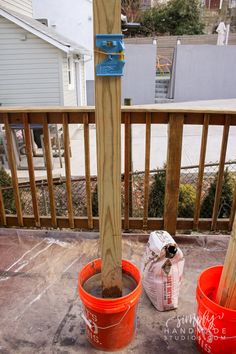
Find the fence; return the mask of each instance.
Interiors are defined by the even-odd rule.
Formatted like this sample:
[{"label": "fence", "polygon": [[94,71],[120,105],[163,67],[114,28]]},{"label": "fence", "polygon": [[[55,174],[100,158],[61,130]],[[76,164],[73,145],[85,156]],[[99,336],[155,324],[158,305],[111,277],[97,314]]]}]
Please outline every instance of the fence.
[{"label": "fence", "polygon": [[[205,107],[194,109],[189,108],[178,110],[170,106],[158,108],[148,106],[126,107],[122,108],[122,122],[125,132],[125,172],[122,178],[122,199],[123,210],[122,225],[125,230],[137,229],[141,230],[166,229],[173,234],[178,230],[194,229],[205,230],[231,230],[236,208],[235,170],[233,162],[228,165],[225,162],[229,131],[231,126],[236,126],[235,110],[210,109]],[[98,216],[93,215],[92,201],[97,181],[90,174],[89,125],[95,123],[95,115],[94,108],[35,108],[23,109],[2,107],[0,111],[0,123],[4,124],[6,134],[8,157],[11,172],[14,202],[12,208],[6,205],[9,200],[10,187],[3,189],[0,199],[0,213],[1,225],[27,227],[48,227],[90,229],[99,229]],[[157,190],[157,196],[158,201],[162,199],[162,212],[153,215],[150,207],[151,203],[151,195],[156,177],[163,171],[150,171],[151,128],[153,124],[163,124],[168,125],[168,140],[167,163],[164,172],[164,195],[162,186],[162,197],[158,196],[161,190]],[[181,156],[183,129],[184,125],[198,125],[202,126],[201,148],[199,166],[194,166],[195,170],[190,172],[190,168],[181,169]],[[84,138],[85,178],[71,179],[69,124],[83,124],[84,130]],[[53,180],[52,162],[48,124],[63,124],[64,156],[66,177],[63,181]],[[22,125],[24,131],[30,182],[30,196],[29,185],[20,185],[18,179],[11,130],[11,125]],[[131,124],[145,124],[145,172],[130,174],[131,167],[130,150]],[[30,129],[33,124],[42,125],[47,177],[47,181],[38,183],[35,178]],[[209,126],[223,126],[223,132],[221,140],[221,149],[218,166],[205,166],[205,159]],[[227,212],[221,212],[224,202],[224,185],[227,178],[226,169],[227,165],[231,170],[231,196],[227,208]],[[213,197],[211,214],[201,211],[203,201],[211,187]],[[191,211],[188,215],[183,210],[189,210],[189,195],[191,200]],[[130,188],[132,175],[132,189]],[[215,167],[215,171],[209,170]]]}]

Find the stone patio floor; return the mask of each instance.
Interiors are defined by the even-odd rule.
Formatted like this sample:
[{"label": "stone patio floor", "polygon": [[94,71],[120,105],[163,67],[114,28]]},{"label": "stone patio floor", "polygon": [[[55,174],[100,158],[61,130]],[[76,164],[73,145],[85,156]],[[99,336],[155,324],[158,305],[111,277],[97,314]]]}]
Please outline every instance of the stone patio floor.
[{"label": "stone patio floor", "polygon": [[[77,279],[79,270],[89,261],[99,256],[99,249],[98,234],[90,233],[1,229],[0,236],[0,354],[35,354],[47,354],[51,353],[66,354],[74,353],[89,354],[99,353],[86,341],[85,325],[81,317],[81,304],[77,291]],[[229,237],[224,235],[212,236],[196,235],[194,236],[178,236],[176,240],[183,251],[186,259],[184,274],[179,301],[179,306],[177,310],[161,313],[154,308],[144,292],[139,303],[137,315],[137,331],[135,340],[124,350],[117,353],[130,354],[198,353],[193,338],[191,317],[195,312],[196,307],[195,292],[198,276],[203,269],[210,266],[223,263]],[[141,261],[148,235],[125,235],[123,239],[123,257],[140,266]],[[187,319],[184,328],[184,333],[181,338],[178,327],[178,318]]]}]

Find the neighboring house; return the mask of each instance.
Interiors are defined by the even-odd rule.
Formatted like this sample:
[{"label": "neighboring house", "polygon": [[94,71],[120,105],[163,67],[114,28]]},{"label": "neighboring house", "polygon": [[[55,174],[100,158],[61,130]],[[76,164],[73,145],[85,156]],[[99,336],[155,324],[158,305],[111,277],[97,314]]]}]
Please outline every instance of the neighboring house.
[{"label": "neighboring house", "polygon": [[[93,19],[92,0],[71,0],[67,1],[63,0],[32,0],[33,4],[33,17],[39,19],[45,18],[48,22],[48,26],[54,28],[59,33],[84,46],[93,52]],[[86,80],[94,80],[94,67],[93,60],[86,60]]]},{"label": "neighboring house", "polygon": [[164,4],[168,2],[170,0],[141,0],[140,3],[141,9],[145,10],[150,8],[153,7],[154,7],[159,4]]},{"label": "neighboring house", "polygon": [[22,14],[31,8],[26,5],[32,1],[26,0],[22,1],[2,0],[0,4],[15,3],[14,7],[23,10],[19,13],[1,6],[0,7],[0,105],[58,105],[73,106],[86,104],[85,60],[85,56],[90,56],[90,51],[60,35],[51,29],[32,18]]},{"label": "neighboring house", "polygon": [[7,9],[18,12],[19,13],[27,16],[32,17],[33,13],[32,4],[32,0],[0,0],[0,6],[2,6],[6,8]]}]

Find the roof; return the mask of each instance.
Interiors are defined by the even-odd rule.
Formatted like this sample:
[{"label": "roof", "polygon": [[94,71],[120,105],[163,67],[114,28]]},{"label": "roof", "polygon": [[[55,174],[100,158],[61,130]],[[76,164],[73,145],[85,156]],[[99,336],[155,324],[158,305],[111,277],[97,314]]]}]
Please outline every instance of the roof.
[{"label": "roof", "polygon": [[91,52],[89,50],[82,46],[61,35],[51,28],[46,26],[42,24],[38,21],[32,18],[8,9],[7,9],[0,5],[0,16],[5,18],[31,33],[51,44],[58,48],[67,53],[78,54],[91,55]]}]

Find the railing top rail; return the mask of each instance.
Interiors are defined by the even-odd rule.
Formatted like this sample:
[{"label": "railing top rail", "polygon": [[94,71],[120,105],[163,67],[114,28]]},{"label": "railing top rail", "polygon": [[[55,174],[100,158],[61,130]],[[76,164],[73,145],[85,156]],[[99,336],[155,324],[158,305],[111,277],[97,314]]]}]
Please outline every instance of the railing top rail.
[{"label": "railing top rail", "polygon": [[[203,105],[195,104],[197,105],[179,104],[172,103],[170,104],[162,104],[146,105],[126,106],[122,106],[122,112],[150,112],[183,113],[195,113],[218,114],[229,114],[236,115],[236,102],[235,105],[220,104],[219,106],[207,105]],[[59,106],[5,106],[0,108],[0,114],[9,113],[60,113],[67,112],[80,113],[95,112],[95,106],[72,107],[66,106],[65,107]]]}]

